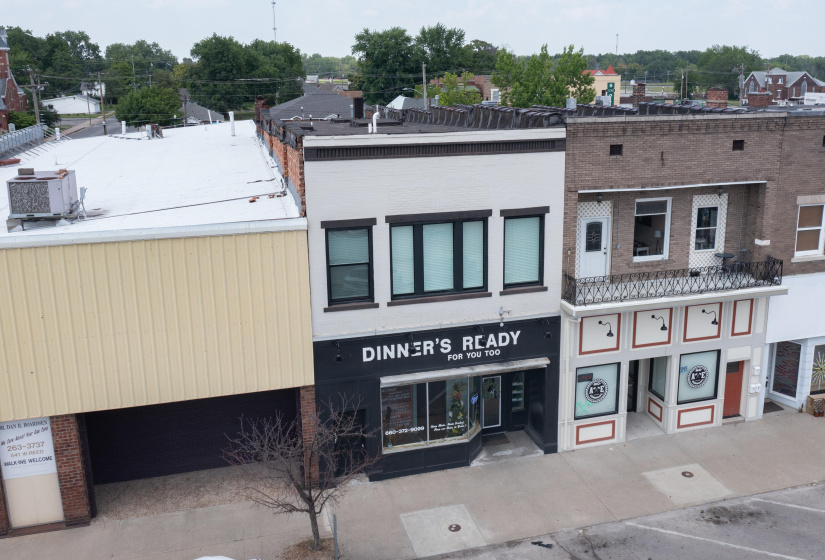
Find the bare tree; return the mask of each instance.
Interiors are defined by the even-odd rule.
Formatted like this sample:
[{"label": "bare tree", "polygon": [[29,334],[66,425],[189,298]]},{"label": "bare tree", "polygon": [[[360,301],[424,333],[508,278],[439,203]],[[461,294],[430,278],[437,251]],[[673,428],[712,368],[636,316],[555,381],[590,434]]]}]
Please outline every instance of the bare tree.
[{"label": "bare tree", "polygon": [[270,509],[276,514],[306,513],[310,519],[315,551],[322,549],[317,517],[327,505],[334,505],[344,494],[353,480],[371,469],[380,458],[367,453],[366,439],[375,437],[375,432],[367,432],[358,420],[356,412],[360,407],[360,402],[352,404],[343,396],[340,405],[336,407],[331,400],[326,406],[313,410],[303,428],[301,417],[288,423],[279,412],[273,418],[243,419],[240,433],[234,438],[229,438],[229,445],[223,452],[224,458],[231,464],[244,466],[246,489],[250,499]]}]

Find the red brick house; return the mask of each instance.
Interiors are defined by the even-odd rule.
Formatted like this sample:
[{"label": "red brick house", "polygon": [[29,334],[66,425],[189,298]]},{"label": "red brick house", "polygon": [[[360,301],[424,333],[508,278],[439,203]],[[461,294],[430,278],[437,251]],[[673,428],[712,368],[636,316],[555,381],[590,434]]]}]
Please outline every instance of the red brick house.
[{"label": "red brick house", "polygon": [[9,115],[10,111],[24,111],[28,110],[28,101],[23,90],[18,85],[11,71],[9,57],[9,49],[7,32],[2,28],[0,28],[0,131],[8,131]]},{"label": "red brick house", "polygon": [[821,81],[802,71],[792,72],[787,72],[779,68],[774,68],[768,71],[752,72],[745,80],[742,95],[743,104],[749,104],[747,101],[748,95],[752,93],[767,92],[771,94],[771,102],[775,103],[784,100],[799,100],[804,98],[805,93],[816,93],[825,92],[825,82]]}]

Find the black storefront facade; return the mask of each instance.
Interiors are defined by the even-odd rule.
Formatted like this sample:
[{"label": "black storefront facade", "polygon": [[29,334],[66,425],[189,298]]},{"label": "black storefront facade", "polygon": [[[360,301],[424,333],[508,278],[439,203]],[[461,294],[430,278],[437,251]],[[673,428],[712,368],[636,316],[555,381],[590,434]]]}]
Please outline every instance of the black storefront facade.
[{"label": "black storefront facade", "polygon": [[351,402],[359,402],[358,416],[377,437],[367,440],[368,452],[382,454],[380,465],[370,476],[371,481],[468,465],[480,453],[484,435],[523,429],[544,453],[555,453],[558,447],[559,316],[528,320],[486,323],[466,327],[396,333],[380,336],[318,341],[314,343],[317,403],[340,402],[343,395]]}]

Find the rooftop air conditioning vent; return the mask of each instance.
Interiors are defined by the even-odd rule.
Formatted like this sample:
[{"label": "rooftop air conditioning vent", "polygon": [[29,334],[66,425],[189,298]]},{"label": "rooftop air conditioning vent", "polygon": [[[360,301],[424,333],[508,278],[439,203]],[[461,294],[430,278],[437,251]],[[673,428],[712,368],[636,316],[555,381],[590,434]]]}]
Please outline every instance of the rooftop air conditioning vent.
[{"label": "rooftop air conditioning vent", "polygon": [[7,181],[7,190],[10,212],[9,218],[16,219],[59,219],[74,215],[78,208],[78,199],[75,172],[63,169],[58,171],[35,171],[33,175],[15,177]]}]

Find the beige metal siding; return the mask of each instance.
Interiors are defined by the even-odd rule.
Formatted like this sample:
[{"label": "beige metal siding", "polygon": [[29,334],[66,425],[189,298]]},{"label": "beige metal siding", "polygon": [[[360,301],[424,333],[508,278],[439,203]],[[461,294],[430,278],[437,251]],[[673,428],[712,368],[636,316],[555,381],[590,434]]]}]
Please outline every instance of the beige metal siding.
[{"label": "beige metal siding", "polygon": [[306,230],[283,232],[42,247],[0,250],[0,421],[133,406],[310,385],[314,383],[313,371]]}]

